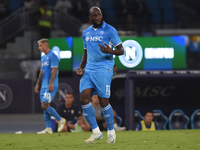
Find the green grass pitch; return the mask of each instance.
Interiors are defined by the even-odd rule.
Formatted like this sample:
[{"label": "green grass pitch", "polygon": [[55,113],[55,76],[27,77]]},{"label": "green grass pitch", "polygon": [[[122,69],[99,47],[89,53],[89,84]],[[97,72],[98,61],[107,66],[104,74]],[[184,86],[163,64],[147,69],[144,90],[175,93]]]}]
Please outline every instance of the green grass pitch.
[{"label": "green grass pitch", "polygon": [[103,139],[96,141],[92,144],[84,144],[84,140],[86,140],[91,134],[91,132],[67,133],[57,133],[41,135],[37,135],[36,133],[14,134],[0,134],[0,150],[5,150],[9,149],[14,150],[94,150],[133,150],[191,150],[196,150],[200,149],[200,130],[162,130],[158,131],[127,131],[117,132],[117,138],[116,143],[112,144],[106,144],[107,136],[107,132],[103,132]]}]

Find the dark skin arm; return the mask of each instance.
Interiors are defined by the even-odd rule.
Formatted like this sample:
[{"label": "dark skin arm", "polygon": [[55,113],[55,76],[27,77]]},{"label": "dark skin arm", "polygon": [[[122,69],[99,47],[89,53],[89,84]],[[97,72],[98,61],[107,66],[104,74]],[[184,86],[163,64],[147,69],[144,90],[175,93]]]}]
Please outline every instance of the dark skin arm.
[{"label": "dark skin arm", "polygon": [[116,50],[112,50],[104,41],[105,48],[103,45],[97,44],[99,45],[101,50],[103,53],[107,53],[119,56],[119,55],[123,55],[124,53],[124,49],[122,45],[123,44],[120,44],[116,46]]},{"label": "dark skin arm", "polygon": [[39,93],[39,86],[42,81],[43,73],[42,69],[41,71],[40,69],[40,73],[36,84],[34,89],[35,93]]},{"label": "dark skin arm", "polygon": [[50,92],[54,90],[53,83],[54,80],[56,76],[57,72],[57,68],[52,68],[52,71],[50,80],[48,89]]},{"label": "dark skin arm", "polygon": [[87,49],[84,49],[84,53],[82,57],[82,60],[79,67],[76,72],[79,76],[82,76],[83,74],[83,69],[85,68],[87,61]]}]

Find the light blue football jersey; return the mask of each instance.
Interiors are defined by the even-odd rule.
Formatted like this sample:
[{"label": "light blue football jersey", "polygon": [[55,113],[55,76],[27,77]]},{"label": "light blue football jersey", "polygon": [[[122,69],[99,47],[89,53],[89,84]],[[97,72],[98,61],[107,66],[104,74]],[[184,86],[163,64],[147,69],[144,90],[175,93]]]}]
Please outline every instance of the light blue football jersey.
[{"label": "light blue football jersey", "polygon": [[[42,84],[42,88],[48,88],[51,76],[52,71],[52,67],[57,67],[58,69],[59,63],[59,59],[51,50],[46,54],[48,55],[43,54],[41,57],[41,69],[43,72]],[[53,84],[54,87],[58,87],[58,70],[55,78]]]},{"label": "light blue football jersey", "polygon": [[114,45],[115,47],[121,43],[122,43],[120,38],[115,28],[108,24],[104,22],[103,22],[102,26],[97,29],[94,29],[92,25],[84,30],[82,36],[84,49],[87,49],[87,63],[85,69],[85,71],[95,71],[102,72],[106,70],[104,69],[112,69],[114,65],[114,62],[113,55],[111,54],[101,52],[100,47],[98,44],[105,46],[104,43],[104,42],[108,45],[112,48],[112,50]]}]

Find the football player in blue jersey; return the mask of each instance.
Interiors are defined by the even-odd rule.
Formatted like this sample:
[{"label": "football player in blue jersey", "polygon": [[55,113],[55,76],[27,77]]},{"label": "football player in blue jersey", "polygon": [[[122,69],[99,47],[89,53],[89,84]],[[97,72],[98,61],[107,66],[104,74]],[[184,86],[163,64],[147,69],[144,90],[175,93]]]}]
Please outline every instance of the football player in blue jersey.
[{"label": "football player in blue jersey", "polygon": [[[111,80],[113,75],[113,70],[114,62],[113,55],[124,55],[124,49],[121,40],[115,28],[103,21],[103,17],[100,8],[93,6],[89,11],[89,18],[93,24],[84,30],[82,34],[83,44],[84,48],[84,52],[81,63],[79,67],[76,71],[78,75],[82,76],[80,83],[80,91],[81,95],[80,97],[82,108],[83,108],[84,116],[91,127],[93,132],[89,139],[85,140],[85,143],[92,143],[97,140],[102,139],[103,136],[97,124],[95,117],[95,111],[90,101],[91,96],[95,94],[99,96],[100,103],[102,110],[107,126],[108,132],[108,136],[107,143],[115,143],[116,137],[115,131],[113,125],[113,109],[109,103],[110,91]],[[113,46],[115,46],[117,50],[113,50]]]},{"label": "football player in blue jersey", "polygon": [[[54,108],[50,106],[50,104],[53,100],[56,93],[58,89],[58,71],[59,59],[56,54],[49,49],[49,43],[48,39],[42,39],[38,41],[38,43],[39,49],[42,54],[42,51],[44,55],[42,56],[41,57],[41,68],[40,72],[39,77],[35,86],[34,91],[37,93],[40,93],[41,106],[44,112],[44,119],[46,123],[46,129],[40,132],[37,132],[37,134],[45,134],[52,133],[51,122],[51,116],[55,117],[58,121],[58,132],[60,132],[63,128],[66,121],[64,118],[61,118]],[[41,87],[40,92],[39,91],[39,87],[41,83]]]}]

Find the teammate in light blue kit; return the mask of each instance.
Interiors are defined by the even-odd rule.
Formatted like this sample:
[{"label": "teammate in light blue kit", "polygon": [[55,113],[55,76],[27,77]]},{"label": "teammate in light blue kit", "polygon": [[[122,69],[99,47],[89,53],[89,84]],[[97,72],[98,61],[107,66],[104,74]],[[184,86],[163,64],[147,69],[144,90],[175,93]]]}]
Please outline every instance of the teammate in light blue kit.
[{"label": "teammate in light blue kit", "polygon": [[[95,117],[95,112],[93,107],[90,101],[91,96],[95,94],[99,96],[100,103],[102,110],[107,126],[108,132],[108,136],[107,143],[115,143],[116,137],[115,131],[113,125],[113,109],[109,103],[110,91],[111,80],[113,75],[113,70],[114,62],[113,55],[124,55],[124,50],[123,46],[116,29],[111,26],[103,21],[101,10],[97,7],[92,7],[89,12],[89,18],[93,24],[91,26],[84,30],[82,35],[84,48],[84,54],[80,66],[77,70],[77,74],[81,76],[80,86],[81,98],[80,98],[85,118],[90,125],[92,129],[93,133],[89,139],[85,140],[85,143],[92,143],[96,140],[101,139],[103,136],[97,124]],[[117,50],[113,50],[113,46],[115,46]]]},{"label": "teammate in light blue kit", "polygon": [[45,134],[52,133],[51,122],[51,116],[55,117],[58,121],[58,132],[60,132],[63,128],[66,121],[64,118],[61,118],[54,108],[50,106],[50,104],[53,100],[56,93],[58,89],[58,69],[59,59],[56,54],[49,49],[49,43],[48,39],[42,39],[38,41],[38,44],[40,52],[43,52],[44,54],[41,58],[41,70],[34,90],[37,94],[38,93],[40,92],[38,91],[40,83],[42,82],[40,93],[41,106],[44,112],[44,119],[46,123],[46,129],[42,130],[44,131],[37,132],[37,134]]}]

